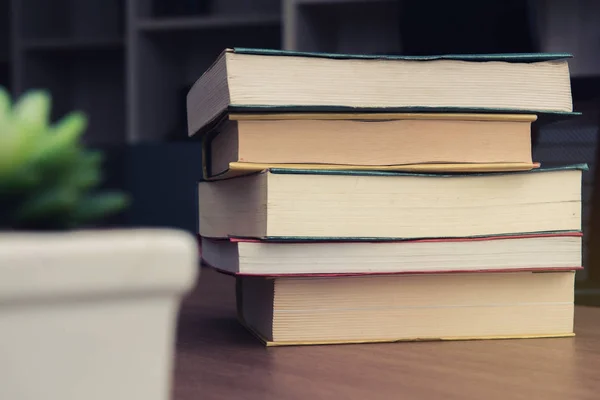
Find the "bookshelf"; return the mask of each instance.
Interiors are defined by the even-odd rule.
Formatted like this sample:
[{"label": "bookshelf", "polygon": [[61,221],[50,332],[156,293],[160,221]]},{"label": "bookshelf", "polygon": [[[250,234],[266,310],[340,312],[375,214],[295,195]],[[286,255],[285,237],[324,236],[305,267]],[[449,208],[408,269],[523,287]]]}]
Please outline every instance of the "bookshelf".
[{"label": "bookshelf", "polygon": [[[12,21],[10,34],[11,88],[15,95],[33,88],[47,88],[53,93],[53,119],[57,118],[74,109],[82,110],[89,116],[90,126],[83,140],[91,146],[131,145],[177,141],[186,137],[185,95],[189,87],[225,48],[235,46],[281,48],[281,8],[279,0],[257,0],[250,2],[243,0],[84,0],[0,0],[0,5],[10,11]],[[8,60],[9,56],[0,58],[0,65]]]},{"label": "bookshelf", "polygon": [[125,59],[123,0],[57,0],[50,2],[42,0],[13,0],[11,4],[12,10],[12,88],[16,95],[30,88],[48,88],[53,94],[53,119],[57,119],[73,109],[81,109],[89,115],[90,126],[84,138],[87,144],[102,145],[124,141],[126,113],[123,70]]},{"label": "bookshelf", "polygon": [[[468,14],[447,18],[447,12],[457,5],[437,2],[438,14],[416,19],[433,6],[433,1],[364,0],[68,0],[0,0],[4,18],[11,21],[11,48],[0,48],[0,78],[11,70],[10,85],[15,94],[37,87],[50,88],[55,96],[55,118],[68,110],[81,109],[89,114],[91,126],[85,139],[91,145],[154,143],[176,141],[185,138],[185,93],[189,87],[226,47],[258,47],[293,50],[356,53],[407,54],[451,51],[457,45],[456,52],[476,51],[501,37],[489,26],[505,24],[524,48],[513,49],[515,38],[510,49],[524,51],[562,51],[572,49],[581,53],[573,67],[573,75],[600,75],[600,61],[597,51],[584,51],[583,45],[595,40],[583,40],[586,34],[600,38],[600,29],[592,29],[594,18],[581,14],[600,14],[600,8],[583,8],[583,0],[574,1],[568,8],[563,2],[534,0],[527,2],[517,0],[474,2]],[[529,19],[490,23],[493,15],[522,15],[529,4]],[[451,24],[478,30],[480,39],[459,40],[465,33]],[[493,43],[502,52],[506,42]],[[565,24],[558,24],[561,15],[566,15]],[[467,17],[471,23],[461,23]],[[451,35],[439,34],[444,30]]]},{"label": "bookshelf", "polygon": [[571,62],[571,74],[575,77],[600,76],[600,54],[597,50],[597,44],[600,39],[600,2],[589,0],[490,0],[483,2],[473,0],[460,2],[433,0],[283,0],[283,44],[286,49],[306,51],[413,54],[479,53],[486,52],[569,52],[576,56]]},{"label": "bookshelf", "polygon": [[399,32],[399,18],[402,2],[390,0],[285,0],[283,13],[284,17],[283,41],[285,49],[304,51],[336,52],[347,53],[398,53],[402,50]]},{"label": "bookshelf", "polygon": [[11,87],[10,82],[10,28],[10,0],[0,0],[0,85],[10,90]]}]

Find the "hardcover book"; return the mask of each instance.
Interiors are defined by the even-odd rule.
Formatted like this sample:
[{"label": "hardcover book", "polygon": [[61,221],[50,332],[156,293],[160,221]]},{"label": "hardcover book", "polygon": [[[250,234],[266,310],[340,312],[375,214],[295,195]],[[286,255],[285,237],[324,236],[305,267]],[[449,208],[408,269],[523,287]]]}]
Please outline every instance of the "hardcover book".
[{"label": "hardcover book", "polygon": [[318,238],[322,239],[379,238],[413,239],[422,238],[466,237],[556,231],[581,231],[581,176],[587,165],[576,165],[564,168],[536,169],[526,172],[475,174],[417,174],[365,171],[325,171],[282,169],[273,169],[247,176],[224,180],[199,183],[199,235],[210,238],[227,238],[231,236],[255,238]]},{"label": "hardcover book", "polygon": [[435,113],[407,114],[373,113],[369,114],[291,113],[270,114],[232,114],[216,128],[203,137],[204,179],[224,179],[272,168],[335,169],[348,169],[429,172],[483,172],[529,170],[540,166],[531,160],[531,124],[538,118],[534,115],[522,114],[439,114]]},{"label": "hardcover book", "polygon": [[268,346],[433,340],[455,340],[573,336],[574,296],[574,271],[560,272],[530,272],[400,275],[336,277],[237,277],[237,304],[239,321]]},{"label": "hardcover book", "polygon": [[573,110],[568,62],[569,54],[513,54],[414,56],[379,56],[309,53],[259,49],[226,49],[210,68],[195,83],[187,95],[188,134],[193,135],[207,129],[228,112],[282,112],[286,111],[329,112],[509,112],[570,114]]},{"label": "hardcover book", "polygon": [[398,241],[324,241],[318,240],[288,241],[237,239],[201,239],[202,262],[220,271],[239,276],[281,276],[375,274],[406,274],[456,272],[487,272],[570,270],[580,268],[582,264],[581,256],[582,232],[553,233],[473,238],[429,239]]}]

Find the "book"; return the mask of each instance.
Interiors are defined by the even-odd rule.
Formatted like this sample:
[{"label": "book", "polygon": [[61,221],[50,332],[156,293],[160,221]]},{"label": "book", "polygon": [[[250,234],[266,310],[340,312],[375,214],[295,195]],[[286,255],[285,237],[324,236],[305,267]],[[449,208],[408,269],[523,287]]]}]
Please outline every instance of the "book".
[{"label": "book", "polygon": [[446,172],[528,170],[539,166],[531,161],[531,124],[537,119],[537,115],[517,114],[395,114],[383,113],[359,114],[303,113],[281,114],[232,114],[216,129],[205,136],[203,148],[204,178],[222,179],[258,171],[266,168],[293,166],[309,169],[327,168],[333,166],[345,169],[360,167],[364,169],[415,171],[442,171]]},{"label": "book", "polygon": [[475,174],[416,174],[370,171],[325,171],[282,169],[272,169],[251,175],[218,181],[203,181],[198,184],[199,206],[199,234],[211,238],[226,238],[232,236],[254,238],[317,238],[321,239],[376,238],[393,238],[400,239],[486,236],[506,234],[581,230],[581,176],[587,165],[576,165],[563,168],[541,168],[526,172]]},{"label": "book", "polygon": [[574,271],[560,272],[459,273],[453,274],[393,275],[338,277],[236,277],[238,316],[241,322],[267,345],[291,345],[436,340],[453,340],[573,336],[574,298]]},{"label": "book", "polygon": [[237,275],[300,276],[308,274],[313,275],[388,274],[397,273],[410,274],[419,273],[505,271],[572,270],[582,265],[581,255],[582,235],[579,231],[563,233],[535,234],[515,236],[503,236],[461,239],[432,239],[397,241],[361,241],[357,242],[309,241],[282,242],[241,239],[201,239],[202,261],[217,270]]},{"label": "book", "polygon": [[568,62],[569,54],[508,54],[420,56],[353,55],[297,52],[273,50],[236,48],[225,50],[207,71],[194,83],[187,96],[188,134],[193,135],[208,128],[227,112],[254,111],[268,112],[289,111],[321,112],[328,111],[382,111],[387,112],[410,111],[474,111],[497,111],[570,114],[573,110]]}]

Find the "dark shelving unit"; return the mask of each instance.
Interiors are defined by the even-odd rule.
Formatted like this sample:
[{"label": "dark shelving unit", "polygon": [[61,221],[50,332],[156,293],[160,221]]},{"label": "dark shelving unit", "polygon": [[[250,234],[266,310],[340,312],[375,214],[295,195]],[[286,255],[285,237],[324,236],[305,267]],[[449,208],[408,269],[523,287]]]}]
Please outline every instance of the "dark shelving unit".
[{"label": "dark shelving unit", "polygon": [[270,26],[279,28],[281,21],[281,17],[279,13],[273,13],[271,14],[266,13],[262,14],[234,15],[184,17],[167,17],[140,19],[137,25],[138,29],[145,32],[162,31],[199,30],[219,28],[225,29],[232,28],[259,26],[257,27]]},{"label": "dark shelving unit", "polygon": [[[127,63],[128,83],[127,91],[129,108],[128,117],[128,141],[135,143],[185,140],[187,136],[185,97],[190,86],[211,64],[226,47],[253,47],[281,48],[281,27],[280,0],[262,0],[250,2],[243,0],[196,1],[184,2],[186,6],[203,11],[197,15],[161,15],[156,0],[133,0],[128,3],[127,36]],[[171,7],[176,8],[177,4],[173,3]]]},{"label": "dark shelving unit", "polygon": [[[74,109],[85,111],[90,120],[90,127],[84,139],[90,145],[101,145],[155,143],[184,139],[186,135],[185,96],[188,88],[226,47],[256,47],[281,48],[281,9],[279,0],[258,0],[250,2],[243,0],[75,0],[13,0],[10,4],[12,47],[11,53],[12,89],[16,95],[33,88],[49,89],[53,95],[55,119]],[[0,74],[4,60],[0,56]],[[186,9],[197,12],[183,14]]]},{"label": "dark shelving unit", "polygon": [[124,83],[125,72],[124,0],[55,0],[51,2],[43,0],[13,0],[11,4],[12,10],[12,88],[16,95],[31,89],[47,89],[53,94],[53,118],[57,119],[74,110],[82,110],[88,115],[90,126],[84,137],[86,144],[101,145],[124,142],[126,138],[125,126],[126,116]]}]

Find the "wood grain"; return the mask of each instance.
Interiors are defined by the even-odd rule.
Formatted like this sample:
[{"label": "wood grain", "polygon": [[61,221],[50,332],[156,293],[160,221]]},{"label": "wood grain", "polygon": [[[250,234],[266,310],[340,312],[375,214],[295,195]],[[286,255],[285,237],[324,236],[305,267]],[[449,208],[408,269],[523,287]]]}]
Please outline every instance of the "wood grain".
[{"label": "wood grain", "polygon": [[235,316],[234,279],[203,268],[196,291],[186,299],[180,317],[173,400],[212,399],[385,399],[412,398],[461,400],[478,399],[532,399],[559,400],[597,399],[600,385],[597,373],[600,369],[600,308],[576,307],[576,338],[483,341],[437,342],[265,348],[239,325]]}]

